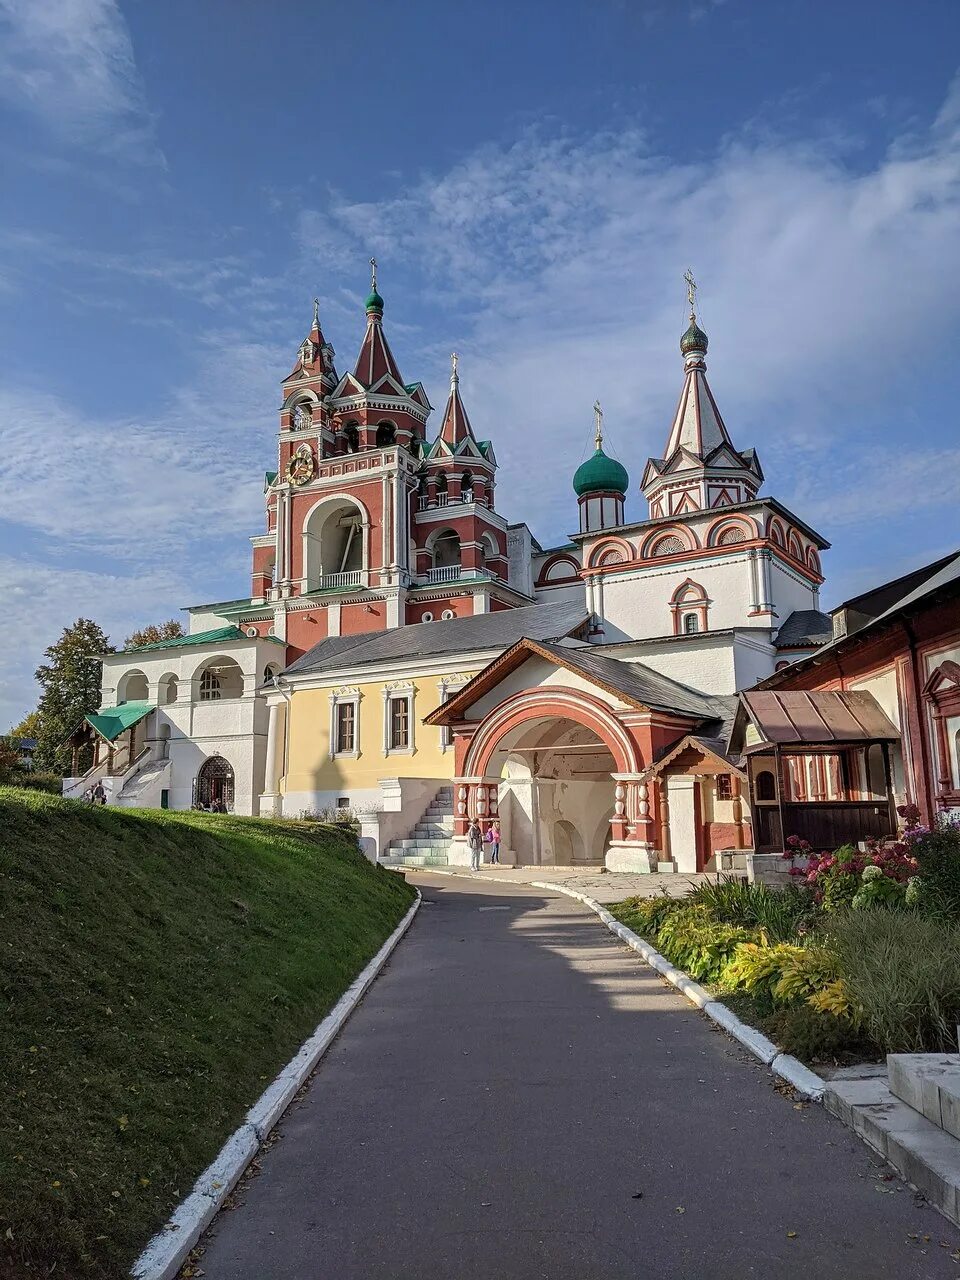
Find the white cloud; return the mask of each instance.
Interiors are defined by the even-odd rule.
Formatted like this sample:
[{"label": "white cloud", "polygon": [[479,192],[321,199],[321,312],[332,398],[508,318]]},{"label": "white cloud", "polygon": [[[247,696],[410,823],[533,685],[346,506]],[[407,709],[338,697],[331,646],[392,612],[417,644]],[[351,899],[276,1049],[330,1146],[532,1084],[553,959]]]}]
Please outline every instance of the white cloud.
[{"label": "white cloud", "polygon": [[[500,496],[552,538],[573,525],[575,515],[566,481],[589,440],[593,397],[602,398],[612,437],[636,484],[646,455],[661,450],[681,378],[676,341],[686,321],[680,274],[689,263],[702,283],[703,322],[711,336],[711,380],[729,427],[740,446],[758,446],[778,496],[790,499],[799,458],[819,464],[821,510],[832,523],[874,518],[868,499],[880,461],[864,472],[859,462],[877,449],[876,424],[916,362],[929,356],[930,334],[955,331],[960,304],[953,282],[960,267],[960,94],[955,87],[927,134],[896,138],[872,166],[836,136],[788,142],[755,131],[727,140],[708,158],[681,164],[656,154],[640,130],[552,138],[533,130],[508,147],[485,147],[382,204],[357,204],[335,194],[326,212],[305,212],[299,229],[306,251],[343,261],[373,249],[390,265],[425,275],[434,297],[455,300],[455,326],[441,349],[456,343],[463,353],[463,382],[475,426],[494,437],[502,466]],[[945,502],[958,493],[955,468],[913,502]],[[950,428],[927,424],[927,441],[934,459]],[[412,369],[409,376],[443,377],[440,348],[433,369]],[[891,466],[897,450],[886,441]],[[531,489],[531,473],[544,479]]]},{"label": "white cloud", "polygon": [[53,132],[72,142],[89,145],[106,152],[150,162],[162,161],[153,136],[153,124],[147,112],[128,28],[114,0],[0,0],[0,93],[18,108],[29,110]]}]

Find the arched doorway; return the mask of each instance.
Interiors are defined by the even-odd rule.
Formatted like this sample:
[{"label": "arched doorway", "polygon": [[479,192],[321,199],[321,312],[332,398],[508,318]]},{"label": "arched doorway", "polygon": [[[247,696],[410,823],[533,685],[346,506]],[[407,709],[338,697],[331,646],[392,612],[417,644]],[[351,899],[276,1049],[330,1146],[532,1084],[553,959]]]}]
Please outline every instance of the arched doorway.
[{"label": "arched doorway", "polygon": [[548,716],[524,721],[503,733],[483,770],[486,777],[500,779],[497,796],[504,846],[523,865],[570,865],[578,863],[601,863],[609,837],[616,793],[610,776],[617,771],[617,762],[598,732],[569,718]]},{"label": "arched doorway", "polygon": [[235,781],[233,770],[229,762],[218,754],[207,759],[198,772],[195,787],[196,794],[195,801],[198,807],[206,809],[222,804],[227,810],[232,811],[234,800]]}]

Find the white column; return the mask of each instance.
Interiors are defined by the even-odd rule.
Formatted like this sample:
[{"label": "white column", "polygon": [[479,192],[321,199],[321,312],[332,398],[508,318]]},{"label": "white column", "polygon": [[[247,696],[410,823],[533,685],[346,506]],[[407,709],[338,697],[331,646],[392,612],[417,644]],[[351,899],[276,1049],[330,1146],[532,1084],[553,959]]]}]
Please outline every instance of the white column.
[{"label": "white column", "polygon": [[277,781],[277,764],[280,753],[280,722],[283,709],[282,704],[278,702],[274,702],[269,705],[265,773],[265,794],[275,794]]}]

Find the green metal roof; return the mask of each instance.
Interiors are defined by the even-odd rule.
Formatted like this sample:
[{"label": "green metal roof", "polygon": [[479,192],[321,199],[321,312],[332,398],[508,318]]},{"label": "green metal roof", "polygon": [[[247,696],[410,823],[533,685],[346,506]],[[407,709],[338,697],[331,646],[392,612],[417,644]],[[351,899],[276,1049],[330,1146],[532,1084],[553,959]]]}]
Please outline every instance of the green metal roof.
[{"label": "green metal roof", "polygon": [[266,471],[264,479],[264,490],[268,489],[276,482],[278,473],[275,471]]},{"label": "green metal roof", "polygon": [[218,629],[176,637],[125,650],[124,653],[135,653],[176,648],[209,643],[216,643],[246,639],[243,633],[236,626],[227,626]]},{"label": "green metal roof", "polygon": [[155,710],[154,704],[139,701],[125,703],[117,707],[100,709],[97,713],[85,715],[85,720],[107,741],[113,742],[125,731]]},{"label": "green metal roof", "polygon": [[578,496],[593,492],[615,491],[625,495],[629,486],[628,475],[622,464],[606,455],[598,444],[594,454],[579,466],[573,480],[573,487]]}]

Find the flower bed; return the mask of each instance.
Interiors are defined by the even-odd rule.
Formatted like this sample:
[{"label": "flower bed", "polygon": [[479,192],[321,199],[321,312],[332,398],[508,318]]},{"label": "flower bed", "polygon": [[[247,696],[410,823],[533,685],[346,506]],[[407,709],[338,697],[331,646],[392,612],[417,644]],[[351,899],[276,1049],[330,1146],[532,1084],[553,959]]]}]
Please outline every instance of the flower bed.
[{"label": "flower bed", "polygon": [[613,914],[696,979],[709,984],[745,1019],[760,1027],[785,1050],[809,1062],[841,1061],[893,1052],[956,1051],[960,1004],[960,829],[947,823],[930,832],[919,825],[917,813],[905,810],[905,828],[897,841],[817,854],[793,840],[790,855],[806,855],[807,863],[787,890],[730,879],[702,885],[683,898],[634,898],[613,907]]}]

